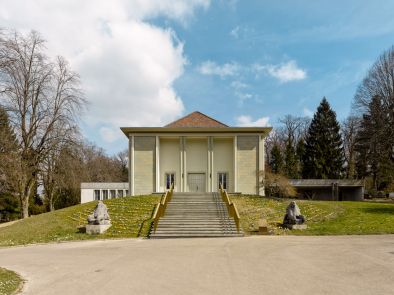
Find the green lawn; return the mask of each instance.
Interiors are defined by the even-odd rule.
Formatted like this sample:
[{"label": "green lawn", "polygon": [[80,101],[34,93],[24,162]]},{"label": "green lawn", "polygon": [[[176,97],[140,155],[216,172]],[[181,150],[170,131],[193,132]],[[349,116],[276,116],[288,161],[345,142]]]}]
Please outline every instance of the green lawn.
[{"label": "green lawn", "polygon": [[312,201],[302,200],[296,201],[300,209],[302,214],[306,217],[308,228],[302,231],[296,230],[291,231],[280,227],[282,221],[288,204],[291,200],[276,200],[254,196],[230,196],[231,200],[235,203],[239,212],[241,219],[241,224],[246,234],[252,234],[258,230],[258,222],[260,218],[264,218],[268,221],[269,227],[273,234],[282,235],[290,234],[299,235],[341,235],[364,234],[394,234],[394,204],[365,202],[345,202],[323,201]]},{"label": "green lawn", "polygon": [[[261,217],[267,219],[272,234],[281,235],[291,234],[300,235],[326,235],[359,234],[379,234],[394,233],[394,204],[362,202],[307,201],[303,200],[297,201],[302,213],[306,217],[308,229],[303,231],[290,231],[279,226],[282,221],[287,206],[290,200],[276,200],[254,196],[231,196],[239,211],[241,218],[241,225],[246,234],[254,234],[258,229],[258,222]],[[147,237],[149,232],[153,210],[160,199],[160,195],[149,195],[114,199],[105,201],[108,207],[112,222],[112,227],[103,235],[88,235],[78,231],[78,227],[85,225],[87,216],[92,213],[97,202],[92,202],[63,209],[31,217],[8,226],[0,228],[0,246],[6,246],[77,240],[116,238]]]},{"label": "green lawn", "polygon": [[92,202],[74,206],[52,212],[31,217],[6,227],[0,228],[0,246],[6,246],[65,241],[75,240],[96,239],[115,238],[146,237],[148,233],[152,221],[151,218],[153,210],[160,199],[160,195],[150,195],[146,196],[140,196],[119,198],[104,201],[108,208],[112,223],[112,227],[104,234],[100,235],[88,235],[84,233],[78,232],[78,226],[85,225],[87,216],[92,213],[97,202]]},{"label": "green lawn", "polygon": [[15,273],[15,272],[0,268],[0,295],[3,295],[14,294],[19,290],[22,285],[23,281],[20,276]]}]

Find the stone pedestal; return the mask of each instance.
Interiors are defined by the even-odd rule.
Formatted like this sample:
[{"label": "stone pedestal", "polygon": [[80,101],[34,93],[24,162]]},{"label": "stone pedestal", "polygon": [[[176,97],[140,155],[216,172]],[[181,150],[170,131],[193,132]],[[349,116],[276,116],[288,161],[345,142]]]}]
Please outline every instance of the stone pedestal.
[{"label": "stone pedestal", "polygon": [[293,230],[291,229],[299,230],[303,230],[307,229],[307,225],[305,224],[284,224],[283,226],[287,228]]},{"label": "stone pedestal", "polygon": [[269,234],[268,228],[268,224],[266,220],[265,219],[261,219],[260,221],[259,219],[259,234],[264,235]]},{"label": "stone pedestal", "polygon": [[91,235],[94,234],[101,234],[108,230],[111,226],[111,224],[97,225],[93,225],[89,224],[85,226],[86,230],[86,233]]}]

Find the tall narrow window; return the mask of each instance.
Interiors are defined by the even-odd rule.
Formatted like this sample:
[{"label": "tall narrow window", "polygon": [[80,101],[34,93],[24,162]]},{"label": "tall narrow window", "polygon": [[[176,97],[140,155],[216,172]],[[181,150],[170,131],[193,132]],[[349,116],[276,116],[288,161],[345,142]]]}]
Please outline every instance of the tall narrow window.
[{"label": "tall narrow window", "polygon": [[118,190],[118,197],[123,197],[123,190]]},{"label": "tall narrow window", "polygon": [[165,173],[165,185],[167,190],[170,189],[172,184],[176,185],[175,184],[175,173]]},{"label": "tall narrow window", "polygon": [[94,190],[94,196],[95,200],[100,200],[100,190]]},{"label": "tall narrow window", "polygon": [[223,172],[219,172],[218,175],[218,185],[220,189],[220,184],[222,185],[223,189],[227,190],[228,188],[228,173],[224,172],[223,174]]},{"label": "tall narrow window", "polygon": [[107,200],[108,198],[108,190],[102,190],[102,192],[103,200]]},{"label": "tall narrow window", "polygon": [[116,190],[110,190],[110,195],[111,199],[116,198]]}]

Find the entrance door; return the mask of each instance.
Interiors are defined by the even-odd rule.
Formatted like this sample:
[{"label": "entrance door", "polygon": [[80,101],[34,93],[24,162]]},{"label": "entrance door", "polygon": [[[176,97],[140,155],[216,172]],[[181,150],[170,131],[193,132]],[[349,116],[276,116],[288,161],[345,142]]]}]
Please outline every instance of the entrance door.
[{"label": "entrance door", "polygon": [[192,192],[204,192],[206,191],[205,178],[205,173],[188,173],[188,183],[189,191]]}]

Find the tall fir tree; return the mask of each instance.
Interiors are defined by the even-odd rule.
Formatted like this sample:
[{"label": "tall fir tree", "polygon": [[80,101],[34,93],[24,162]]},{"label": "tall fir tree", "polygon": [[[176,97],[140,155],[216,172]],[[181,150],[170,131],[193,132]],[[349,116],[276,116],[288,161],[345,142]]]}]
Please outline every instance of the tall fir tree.
[{"label": "tall fir tree", "polygon": [[285,173],[287,177],[291,179],[295,179],[299,178],[298,171],[298,163],[295,149],[291,140],[288,140],[286,145],[285,154]]},{"label": "tall fir tree", "polygon": [[15,134],[10,124],[8,115],[4,108],[0,106],[0,152],[3,156],[4,155],[8,154],[11,150],[15,150],[17,146],[17,143]]},{"label": "tall fir tree", "polygon": [[303,158],[305,154],[305,142],[303,138],[300,138],[298,142],[297,141],[296,149],[296,153],[298,165],[298,175],[301,176],[302,176],[303,166]]},{"label": "tall fir tree", "polygon": [[336,118],[336,114],[331,108],[326,98],[324,96],[311,122],[305,141],[305,152],[303,158],[303,178],[328,179],[335,179],[343,177],[344,165],[344,155],[343,144],[340,132],[340,126]]},{"label": "tall fir tree", "polygon": [[10,185],[10,179],[12,179],[14,175],[14,170],[17,159],[16,153],[18,148],[16,137],[14,132],[10,124],[8,115],[4,108],[0,107],[0,194],[5,192],[12,193],[12,185]]},{"label": "tall fir tree", "polygon": [[282,153],[279,146],[276,144],[275,144],[272,149],[271,152],[271,159],[269,164],[270,164],[273,173],[279,174],[277,173],[282,173],[284,164],[283,159]]},{"label": "tall fir tree", "polygon": [[373,189],[380,190],[388,186],[394,182],[394,158],[392,148],[387,137],[389,125],[387,123],[387,118],[382,100],[379,96],[374,96],[371,101],[368,107],[368,112],[364,114],[361,123],[360,129],[357,134],[356,145],[356,164],[358,177],[363,178],[367,176],[371,176]]}]

